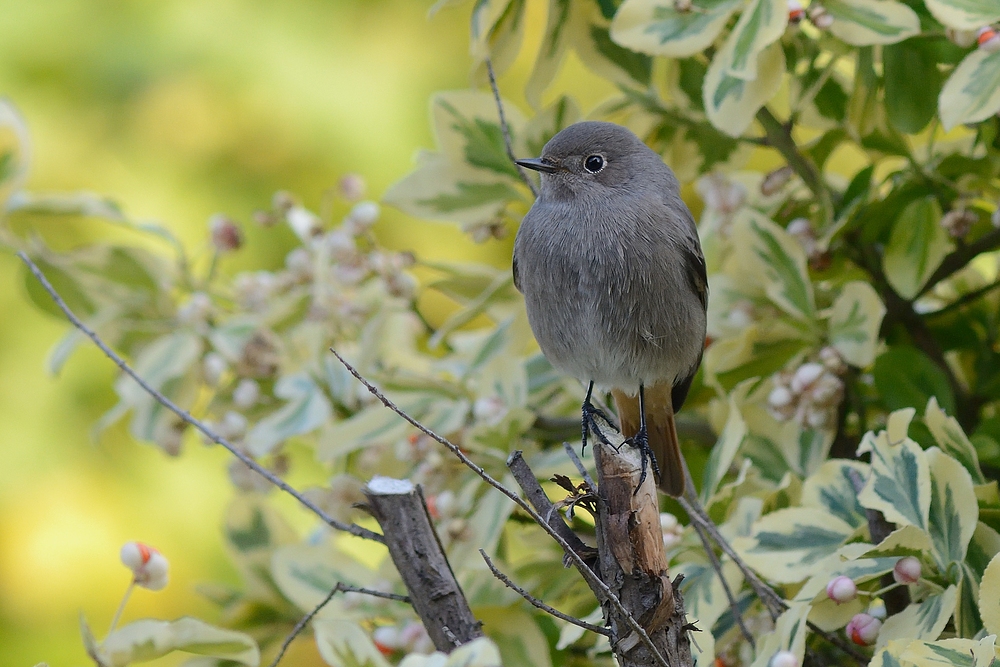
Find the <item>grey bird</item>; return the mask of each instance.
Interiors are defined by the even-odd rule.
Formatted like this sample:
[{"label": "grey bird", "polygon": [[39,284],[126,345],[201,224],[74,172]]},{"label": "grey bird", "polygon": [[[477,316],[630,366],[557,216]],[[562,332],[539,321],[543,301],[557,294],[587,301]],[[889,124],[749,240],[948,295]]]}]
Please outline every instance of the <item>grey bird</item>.
[{"label": "grey bird", "polygon": [[631,131],[611,122],[581,122],[563,129],[544,146],[541,158],[515,160],[520,166],[541,172],[540,194],[524,218],[516,237],[513,262],[514,284],[524,295],[530,325],[543,353],[556,368],[589,384],[583,410],[584,441],[598,411],[591,402],[594,386],[612,393],[625,438],[651,455],[661,490],[675,497],[684,494],[685,480],[673,416],[683,403],[700,363],[705,343],[708,289],[705,263],[693,217],[679,194],[679,184],[671,169]]}]

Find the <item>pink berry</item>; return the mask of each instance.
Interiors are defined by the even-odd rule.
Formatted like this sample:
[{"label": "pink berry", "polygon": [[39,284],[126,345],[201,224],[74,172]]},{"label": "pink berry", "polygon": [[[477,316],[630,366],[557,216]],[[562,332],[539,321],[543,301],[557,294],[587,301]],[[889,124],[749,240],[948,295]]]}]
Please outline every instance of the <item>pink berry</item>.
[{"label": "pink berry", "polygon": [[899,559],[896,564],[893,570],[893,575],[895,582],[903,584],[910,584],[914,583],[920,579],[922,570],[920,561],[915,557],[910,556]]},{"label": "pink berry", "polygon": [[874,645],[882,625],[881,621],[866,613],[860,613],[855,615],[847,625],[845,631],[848,637],[856,644],[864,646]]},{"label": "pink berry", "polygon": [[830,580],[826,588],[827,594],[829,598],[839,604],[845,603],[854,599],[857,595],[857,586],[851,578],[843,575],[840,575]]}]

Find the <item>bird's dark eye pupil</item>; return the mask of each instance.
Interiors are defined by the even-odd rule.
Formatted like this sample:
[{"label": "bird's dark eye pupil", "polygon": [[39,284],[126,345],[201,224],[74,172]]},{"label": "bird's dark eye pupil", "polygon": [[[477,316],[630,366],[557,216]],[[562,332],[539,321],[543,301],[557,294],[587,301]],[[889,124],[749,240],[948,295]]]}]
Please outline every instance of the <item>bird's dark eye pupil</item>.
[{"label": "bird's dark eye pupil", "polygon": [[605,163],[603,158],[599,155],[591,155],[586,158],[584,166],[586,170],[592,173],[596,173],[602,169]]}]

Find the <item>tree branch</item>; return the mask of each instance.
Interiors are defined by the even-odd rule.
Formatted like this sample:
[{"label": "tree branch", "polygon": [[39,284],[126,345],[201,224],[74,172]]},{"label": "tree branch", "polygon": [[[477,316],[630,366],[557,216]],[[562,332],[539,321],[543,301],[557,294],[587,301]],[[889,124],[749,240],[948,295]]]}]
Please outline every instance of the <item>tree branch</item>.
[{"label": "tree branch", "polygon": [[833,206],[830,195],[820,172],[812,161],[800,152],[791,134],[790,128],[782,124],[767,107],[763,106],[757,113],[756,117],[764,129],[769,146],[775,149],[784,157],[788,164],[803,181],[816,198],[822,210],[824,224],[830,223],[833,219]]},{"label": "tree branch", "polygon": [[508,157],[518,172],[522,181],[528,186],[534,196],[538,197],[538,192],[535,186],[528,176],[525,170],[520,165],[516,164],[516,158],[513,152],[512,141],[495,75],[490,58],[486,58],[485,62],[491,88],[498,111],[499,120],[504,139],[506,152]]},{"label": "tree branch", "polygon": [[75,327],[93,341],[95,345],[127,375],[133,379],[144,391],[186,423],[197,429],[212,442],[221,445],[251,469],[266,479],[275,486],[293,497],[303,506],[309,509],[328,525],[334,528],[362,538],[384,543],[383,536],[360,526],[339,521],[330,516],[319,507],[279,477],[216,433],[203,422],[195,418],[149,384],[116,353],[92,330],[75,315],[35,263],[22,251],[18,251],[17,255],[26,265],[60,309]]},{"label": "tree branch", "polygon": [[339,592],[352,592],[370,595],[376,597],[410,603],[410,597],[350,585],[339,582],[321,602],[298,621],[283,642],[277,654],[271,663],[269,667],[277,667],[290,645],[306,626],[333,598]]},{"label": "tree branch", "polygon": [[601,580],[572,548],[528,503],[515,493],[500,483],[474,462],[455,444],[426,427],[397,406],[365,378],[335,350],[330,350],[352,375],[357,379],[385,406],[426,435],[445,447],[463,463],[490,485],[509,498],[523,510],[562,547],[564,551],[590,586],[600,591],[599,601],[609,603],[623,617],[630,628],[634,630],[644,645],[650,649],[656,664],[662,667],[670,667],[651,640],[647,632],[629,612],[605,582]]},{"label": "tree branch", "polygon": [[537,608],[555,617],[587,630],[608,637],[612,634],[607,628],[599,627],[559,611],[534,597],[525,590],[521,588],[495,566],[493,562],[484,550],[480,548],[479,552],[496,578],[523,597],[527,601]]},{"label": "tree branch", "polygon": [[963,268],[979,254],[1000,248],[1000,229],[994,229],[982,236],[974,242],[960,247],[945,257],[939,266],[932,274],[916,298],[918,298],[931,290],[939,283]]}]

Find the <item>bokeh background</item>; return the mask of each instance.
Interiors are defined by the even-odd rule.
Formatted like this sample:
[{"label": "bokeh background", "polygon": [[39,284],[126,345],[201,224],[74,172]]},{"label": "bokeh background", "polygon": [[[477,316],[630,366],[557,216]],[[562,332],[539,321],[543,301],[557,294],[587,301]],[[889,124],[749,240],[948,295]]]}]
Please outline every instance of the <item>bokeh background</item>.
[{"label": "bokeh background", "polygon": [[[313,208],[344,173],[362,173],[374,198],[410,169],[416,149],[434,146],[426,111],[433,91],[469,87],[468,1],[427,16],[432,3],[419,0],[0,0],[0,95],[10,98],[28,120],[35,150],[29,188],[36,191],[92,191],[113,197],[134,219],[158,221],[173,230],[195,253],[205,248],[206,221],[220,211],[246,223],[249,245],[222,270],[278,266],[287,250],[249,222],[253,211],[267,207],[274,190],[292,190]],[[136,591],[123,619],[196,615],[211,621],[218,613],[195,589],[203,581],[239,583],[222,545],[221,525],[230,490],[223,451],[187,441],[183,457],[172,459],[115,428],[94,440],[92,425],[114,402],[112,365],[90,347],[77,353],[57,378],[45,372],[46,357],[68,325],[34,308],[26,296],[23,269],[10,253],[0,253],[0,665],[87,665],[78,630],[78,615],[84,612],[98,636],[103,635],[130,577],[117,558],[121,543],[135,539],[155,545],[171,559],[171,584],[163,592]],[[509,261],[510,240],[474,245],[453,227],[413,220],[389,209],[376,230],[389,247],[414,249],[424,259],[465,258],[502,264]],[[500,81],[505,93],[518,104],[544,21],[544,2],[533,2],[522,57]],[[585,111],[613,92],[570,57],[552,91],[573,91]],[[91,236],[94,222],[56,220],[45,235],[72,244]],[[319,664],[306,641],[288,664]],[[174,665],[180,660],[167,657],[154,665]],[[308,517],[290,516],[305,528]]]}]

